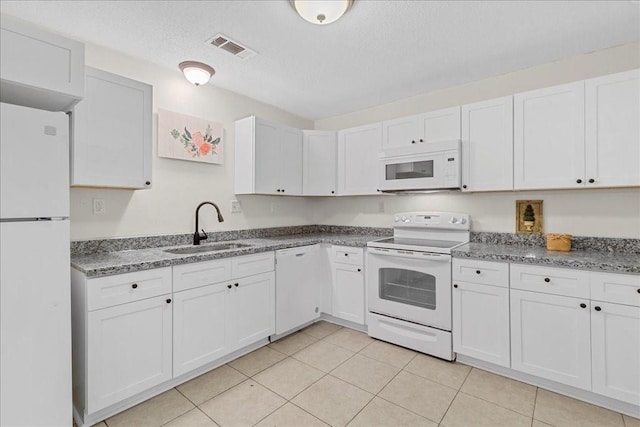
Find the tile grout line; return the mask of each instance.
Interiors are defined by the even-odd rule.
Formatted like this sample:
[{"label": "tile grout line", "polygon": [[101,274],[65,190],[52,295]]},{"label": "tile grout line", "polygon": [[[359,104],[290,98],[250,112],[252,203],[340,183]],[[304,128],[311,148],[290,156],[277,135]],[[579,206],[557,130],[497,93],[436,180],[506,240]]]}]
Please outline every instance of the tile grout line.
[{"label": "tile grout line", "polygon": [[[207,414],[194,402],[187,396],[176,387],[173,388],[184,397],[191,403],[194,405],[194,409],[196,409],[204,415],[218,426],[220,426]],[[192,408],[190,411],[186,412],[178,417],[175,418],[164,424],[163,425],[163,426],[169,423],[183,415],[184,415],[192,410]],[[211,398],[217,397],[217,395],[213,397]],[[220,394],[224,393],[223,391],[222,393],[218,393]],[[217,369],[219,368],[214,368]],[[212,371],[207,371],[210,372]]]},{"label": "tile grout line", "polygon": [[456,399],[461,390],[471,373],[473,369],[472,367],[468,372],[459,388],[456,391],[456,393],[451,401],[448,406],[446,410],[443,414],[438,422],[437,421],[438,425],[442,424],[443,421],[449,411],[450,410],[453,403]]},{"label": "tile grout line", "polygon": [[535,419],[535,414],[537,403],[537,399],[538,395],[539,387],[536,387],[535,395],[534,400],[533,411],[532,416],[531,427],[533,427],[533,423]]}]

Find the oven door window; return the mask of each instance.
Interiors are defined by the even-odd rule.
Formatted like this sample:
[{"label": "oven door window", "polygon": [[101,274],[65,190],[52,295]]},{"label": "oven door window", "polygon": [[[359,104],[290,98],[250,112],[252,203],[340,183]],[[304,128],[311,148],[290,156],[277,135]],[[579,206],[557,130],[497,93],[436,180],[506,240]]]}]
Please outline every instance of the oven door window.
[{"label": "oven door window", "polygon": [[428,309],[432,310],[436,310],[436,277],[432,275],[412,270],[393,268],[379,268],[379,298],[381,299]]},{"label": "oven door window", "polygon": [[426,160],[424,161],[420,161],[400,163],[388,164],[386,166],[386,180],[416,179],[417,178],[434,178],[434,160]]}]

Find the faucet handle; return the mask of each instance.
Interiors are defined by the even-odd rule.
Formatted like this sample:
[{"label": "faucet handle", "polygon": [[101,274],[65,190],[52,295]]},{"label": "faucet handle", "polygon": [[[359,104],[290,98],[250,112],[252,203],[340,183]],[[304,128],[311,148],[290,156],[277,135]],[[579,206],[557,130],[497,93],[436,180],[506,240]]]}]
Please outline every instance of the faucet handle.
[{"label": "faucet handle", "polygon": [[201,229],[202,233],[200,236],[200,240],[204,240],[208,238],[208,236],[206,232],[205,233],[204,229]]}]

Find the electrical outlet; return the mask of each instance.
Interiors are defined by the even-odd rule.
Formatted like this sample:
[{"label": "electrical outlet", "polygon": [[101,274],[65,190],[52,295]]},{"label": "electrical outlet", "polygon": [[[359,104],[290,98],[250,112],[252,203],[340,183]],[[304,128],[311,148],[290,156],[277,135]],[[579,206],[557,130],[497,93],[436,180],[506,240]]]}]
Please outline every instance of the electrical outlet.
[{"label": "electrical outlet", "polygon": [[106,207],[105,201],[102,199],[93,199],[93,214],[96,215],[100,215],[105,213]]},{"label": "electrical outlet", "polygon": [[242,209],[239,201],[237,200],[232,200],[231,203],[231,213],[241,213],[242,211]]}]

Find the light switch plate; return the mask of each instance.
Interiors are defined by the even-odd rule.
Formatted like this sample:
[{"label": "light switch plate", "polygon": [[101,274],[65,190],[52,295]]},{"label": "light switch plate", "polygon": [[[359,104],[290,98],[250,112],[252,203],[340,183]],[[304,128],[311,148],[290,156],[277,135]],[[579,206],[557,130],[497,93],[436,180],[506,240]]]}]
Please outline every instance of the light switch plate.
[{"label": "light switch plate", "polygon": [[93,199],[93,214],[96,215],[100,214],[104,214],[106,209],[105,202],[103,199]]}]

